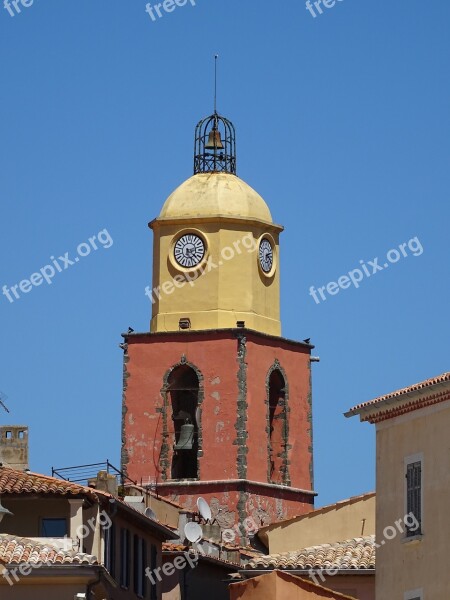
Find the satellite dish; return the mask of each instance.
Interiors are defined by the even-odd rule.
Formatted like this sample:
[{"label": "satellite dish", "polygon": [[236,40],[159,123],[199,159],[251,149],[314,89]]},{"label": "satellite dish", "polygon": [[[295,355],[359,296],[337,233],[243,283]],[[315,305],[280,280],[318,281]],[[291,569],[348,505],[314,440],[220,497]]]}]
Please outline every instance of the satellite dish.
[{"label": "satellite dish", "polygon": [[146,508],[144,513],[146,517],[147,517],[153,520],[158,521],[157,517],[155,513],[150,507]]},{"label": "satellite dish", "polygon": [[211,508],[210,507],[206,500],[201,497],[200,496],[197,500],[197,505],[200,515],[207,521],[211,520],[212,516]]},{"label": "satellite dish", "polygon": [[184,530],[185,535],[187,539],[191,542],[198,542],[202,537],[203,533],[202,529],[200,525],[194,522],[190,522],[185,525]]}]

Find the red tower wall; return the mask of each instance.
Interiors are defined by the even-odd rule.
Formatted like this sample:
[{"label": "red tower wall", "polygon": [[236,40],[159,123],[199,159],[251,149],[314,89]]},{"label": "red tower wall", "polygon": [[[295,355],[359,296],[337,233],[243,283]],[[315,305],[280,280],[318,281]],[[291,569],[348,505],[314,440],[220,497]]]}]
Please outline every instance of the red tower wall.
[{"label": "red tower wall", "polygon": [[[155,481],[159,495],[178,501],[188,509],[194,509],[197,497],[202,496],[210,502],[222,527],[230,527],[250,516],[260,525],[307,512],[313,507],[310,365],[310,346],[245,330],[223,330],[211,332],[184,332],[161,334],[126,334],[124,382],[122,468],[130,478],[145,485]],[[163,427],[164,382],[173,367],[182,364],[190,365],[200,373],[202,394],[200,432],[202,444],[199,460],[199,477],[197,481],[172,481],[169,467],[173,453],[173,436],[163,445]],[[268,481],[268,372],[278,365],[286,377],[286,398],[289,424],[288,449],[285,460],[290,480],[286,485],[270,485]],[[167,428],[171,428],[171,420],[167,417]]]}]

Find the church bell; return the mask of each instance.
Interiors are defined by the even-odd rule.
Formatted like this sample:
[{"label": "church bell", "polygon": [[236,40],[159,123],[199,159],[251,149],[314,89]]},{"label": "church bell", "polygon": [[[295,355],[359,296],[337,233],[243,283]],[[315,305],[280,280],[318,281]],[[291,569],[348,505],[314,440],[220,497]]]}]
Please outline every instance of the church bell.
[{"label": "church bell", "polygon": [[221,135],[220,131],[214,128],[209,133],[208,141],[205,146],[205,149],[211,150],[212,149],[223,149],[224,147],[221,139]]},{"label": "church bell", "polygon": [[186,450],[192,450],[193,446],[194,434],[194,425],[192,424],[186,423],[181,426],[179,439],[177,443],[173,449],[181,451]]}]

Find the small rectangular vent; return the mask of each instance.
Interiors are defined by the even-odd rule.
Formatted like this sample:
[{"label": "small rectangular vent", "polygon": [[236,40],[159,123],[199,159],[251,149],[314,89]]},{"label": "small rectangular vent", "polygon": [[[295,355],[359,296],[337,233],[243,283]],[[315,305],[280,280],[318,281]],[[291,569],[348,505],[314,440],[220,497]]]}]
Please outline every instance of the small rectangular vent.
[{"label": "small rectangular vent", "polygon": [[191,329],[191,323],[189,318],[181,318],[179,321],[179,326],[180,330],[186,330]]}]

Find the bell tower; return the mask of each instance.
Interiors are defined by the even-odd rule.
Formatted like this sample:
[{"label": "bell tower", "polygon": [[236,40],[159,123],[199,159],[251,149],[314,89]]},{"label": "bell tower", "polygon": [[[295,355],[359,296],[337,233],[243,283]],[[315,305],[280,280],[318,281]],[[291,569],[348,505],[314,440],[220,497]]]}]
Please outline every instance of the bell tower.
[{"label": "bell tower", "polygon": [[195,131],[194,174],[169,195],[158,216],[149,225],[154,235],[152,289],[145,290],[152,303],[150,332],[124,334],[124,377],[122,439],[122,468],[131,479],[156,488],[158,494],[181,503],[186,509],[193,510],[200,495],[210,503],[214,517],[222,529],[241,527],[250,518],[258,527],[312,510],[314,502],[312,444],[311,344],[281,338],[279,236],[283,228],[273,222],[270,210],[263,198],[236,174],[236,139],[234,125],[216,112],[199,122]]}]

